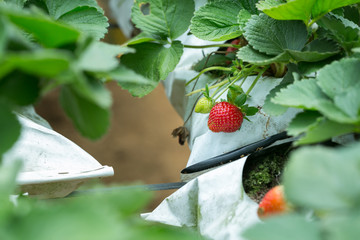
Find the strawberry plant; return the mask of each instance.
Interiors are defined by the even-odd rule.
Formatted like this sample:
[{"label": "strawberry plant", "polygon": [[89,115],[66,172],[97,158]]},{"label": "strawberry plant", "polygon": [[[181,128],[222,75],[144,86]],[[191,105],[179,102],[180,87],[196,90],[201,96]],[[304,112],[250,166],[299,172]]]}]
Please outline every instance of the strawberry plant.
[{"label": "strawberry plant", "polygon": [[[194,104],[195,114],[209,114],[210,131],[212,127],[213,117],[210,108],[216,108],[218,101],[232,103],[239,101],[241,104],[237,108],[243,112],[244,117],[251,121],[251,114],[261,114],[258,109],[274,117],[283,115],[289,108],[298,109],[298,113],[287,126],[287,133],[297,138],[293,145],[300,149],[291,154],[282,179],[286,198],[294,208],[293,212],[277,217],[264,219],[265,224],[256,225],[244,234],[249,239],[355,239],[358,234],[356,225],[359,219],[357,215],[359,191],[356,180],[359,175],[358,168],[354,165],[359,164],[357,140],[360,129],[360,84],[359,80],[360,58],[360,18],[358,0],[352,0],[291,0],[287,1],[255,0],[212,0],[194,8],[194,1],[136,0],[132,12],[132,20],[142,33],[128,42],[127,46],[137,49],[137,53],[126,53],[121,59],[127,67],[139,73],[155,84],[164,79],[177,65],[184,66],[181,56],[184,49],[204,49],[204,58],[191,67],[194,72],[193,77],[186,79],[186,97],[197,96]],[[258,81],[273,81],[280,78],[279,84],[267,92],[264,106],[248,106],[252,90],[257,87]],[[328,147],[307,147],[303,145],[320,143],[325,141],[340,142],[343,147],[333,149]],[[213,41],[209,44],[190,44],[185,40],[188,35],[195,35],[200,42]],[[150,92],[152,88],[134,88],[128,89],[138,96]],[[205,80],[200,78],[205,75],[209,76]],[[312,213],[310,219],[304,215]],[[186,116],[185,123],[192,116]],[[175,21],[181,17],[182,21]]]}]

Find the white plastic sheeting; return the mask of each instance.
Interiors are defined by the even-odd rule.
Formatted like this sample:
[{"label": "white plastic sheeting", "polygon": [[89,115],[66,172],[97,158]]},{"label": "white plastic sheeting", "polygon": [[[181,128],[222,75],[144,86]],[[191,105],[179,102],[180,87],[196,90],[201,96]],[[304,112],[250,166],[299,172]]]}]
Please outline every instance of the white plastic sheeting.
[{"label": "white plastic sheeting", "polygon": [[21,134],[18,140],[12,148],[3,155],[3,164],[6,165],[18,160],[22,161],[22,168],[17,178],[17,183],[22,187],[22,191],[27,192],[31,195],[35,195],[41,198],[51,198],[64,197],[76,189],[85,181],[92,178],[106,177],[114,174],[112,167],[102,165],[90,155],[77,145],[60,134],[51,129],[48,123],[40,117],[31,109],[26,111],[28,118],[18,113],[18,119],[22,127]]},{"label": "white plastic sheeting", "polygon": [[202,236],[212,239],[241,239],[241,232],[253,224],[259,221],[256,213],[257,209],[257,204],[250,199],[244,192],[241,185],[242,177],[242,170],[247,157],[244,158],[202,175],[192,180],[173,194],[164,200],[152,213],[142,215],[147,220],[160,222],[177,226],[184,226],[197,228]]}]

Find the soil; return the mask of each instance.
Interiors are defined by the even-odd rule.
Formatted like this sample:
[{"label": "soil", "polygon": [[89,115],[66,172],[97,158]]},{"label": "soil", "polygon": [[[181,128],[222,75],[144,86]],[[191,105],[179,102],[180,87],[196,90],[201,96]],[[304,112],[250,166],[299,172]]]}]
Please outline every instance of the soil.
[{"label": "soil", "polygon": [[[77,144],[90,154],[103,165],[108,165],[113,167],[115,172],[114,176],[101,180],[106,184],[120,184],[124,185],[135,184],[149,184],[173,182],[180,181],[180,172],[186,165],[190,152],[187,145],[179,146],[177,139],[171,137],[171,133],[173,129],[183,124],[183,121],[170,104],[166,97],[163,87],[161,84],[151,93],[143,98],[134,98],[128,92],[123,90],[115,84],[108,84],[107,86],[112,93],[113,98],[112,117],[112,121],[111,126],[107,134],[101,139],[97,141],[91,141],[81,136],[70,121],[65,115],[59,104],[58,99],[59,93],[56,91],[50,94],[37,104],[36,109],[38,113],[49,122],[53,129],[71,140]],[[156,206],[162,199],[171,194],[173,190],[168,191],[160,191],[155,193],[155,198],[150,208]]]},{"label": "soil", "polygon": [[244,189],[248,196],[256,202],[259,203],[267,192],[272,188],[276,186],[281,184],[281,179],[285,164],[287,163],[289,154],[292,149],[291,143],[285,143],[280,145],[257,152],[249,156],[245,164],[243,171],[243,183]]}]

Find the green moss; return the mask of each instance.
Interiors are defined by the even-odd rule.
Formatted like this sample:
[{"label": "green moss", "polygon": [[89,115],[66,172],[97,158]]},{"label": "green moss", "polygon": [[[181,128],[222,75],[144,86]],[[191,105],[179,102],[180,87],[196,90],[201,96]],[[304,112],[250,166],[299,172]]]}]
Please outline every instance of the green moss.
[{"label": "green moss", "polygon": [[284,167],[285,163],[287,162],[290,145],[285,145],[285,146],[281,146],[271,150],[264,150],[248,158],[244,168],[243,177],[243,184],[245,192],[247,193],[249,197],[258,202],[259,202],[267,191],[274,186],[280,184],[281,177]]}]

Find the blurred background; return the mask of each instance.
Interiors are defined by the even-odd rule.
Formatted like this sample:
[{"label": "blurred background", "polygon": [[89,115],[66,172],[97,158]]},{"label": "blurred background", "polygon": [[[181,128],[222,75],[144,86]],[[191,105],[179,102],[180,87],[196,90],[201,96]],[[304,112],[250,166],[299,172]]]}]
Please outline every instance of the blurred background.
[{"label": "blurred background", "polygon": [[[106,135],[98,141],[91,141],[81,136],[62,110],[58,101],[59,92],[55,91],[45,97],[36,107],[37,113],[49,122],[53,129],[71,140],[88,152],[103,165],[108,165],[114,168],[115,176],[102,179],[104,184],[119,184],[123,185],[134,184],[149,184],[173,182],[180,181],[180,172],[186,165],[190,152],[187,145],[180,146],[177,140],[171,136],[172,129],[182,125],[183,121],[168,101],[161,82],[153,92],[143,98],[134,98],[127,91],[123,90],[115,83],[111,83],[106,86],[111,91],[113,100],[111,126]],[[104,40],[109,43],[121,44],[127,41],[123,33],[116,27],[109,27],[109,31]],[[105,0],[98,0],[99,5],[103,7],[111,25],[117,26],[109,8],[109,2]],[[155,197],[151,206],[155,206],[167,196],[171,194],[174,190],[155,192]]]}]

